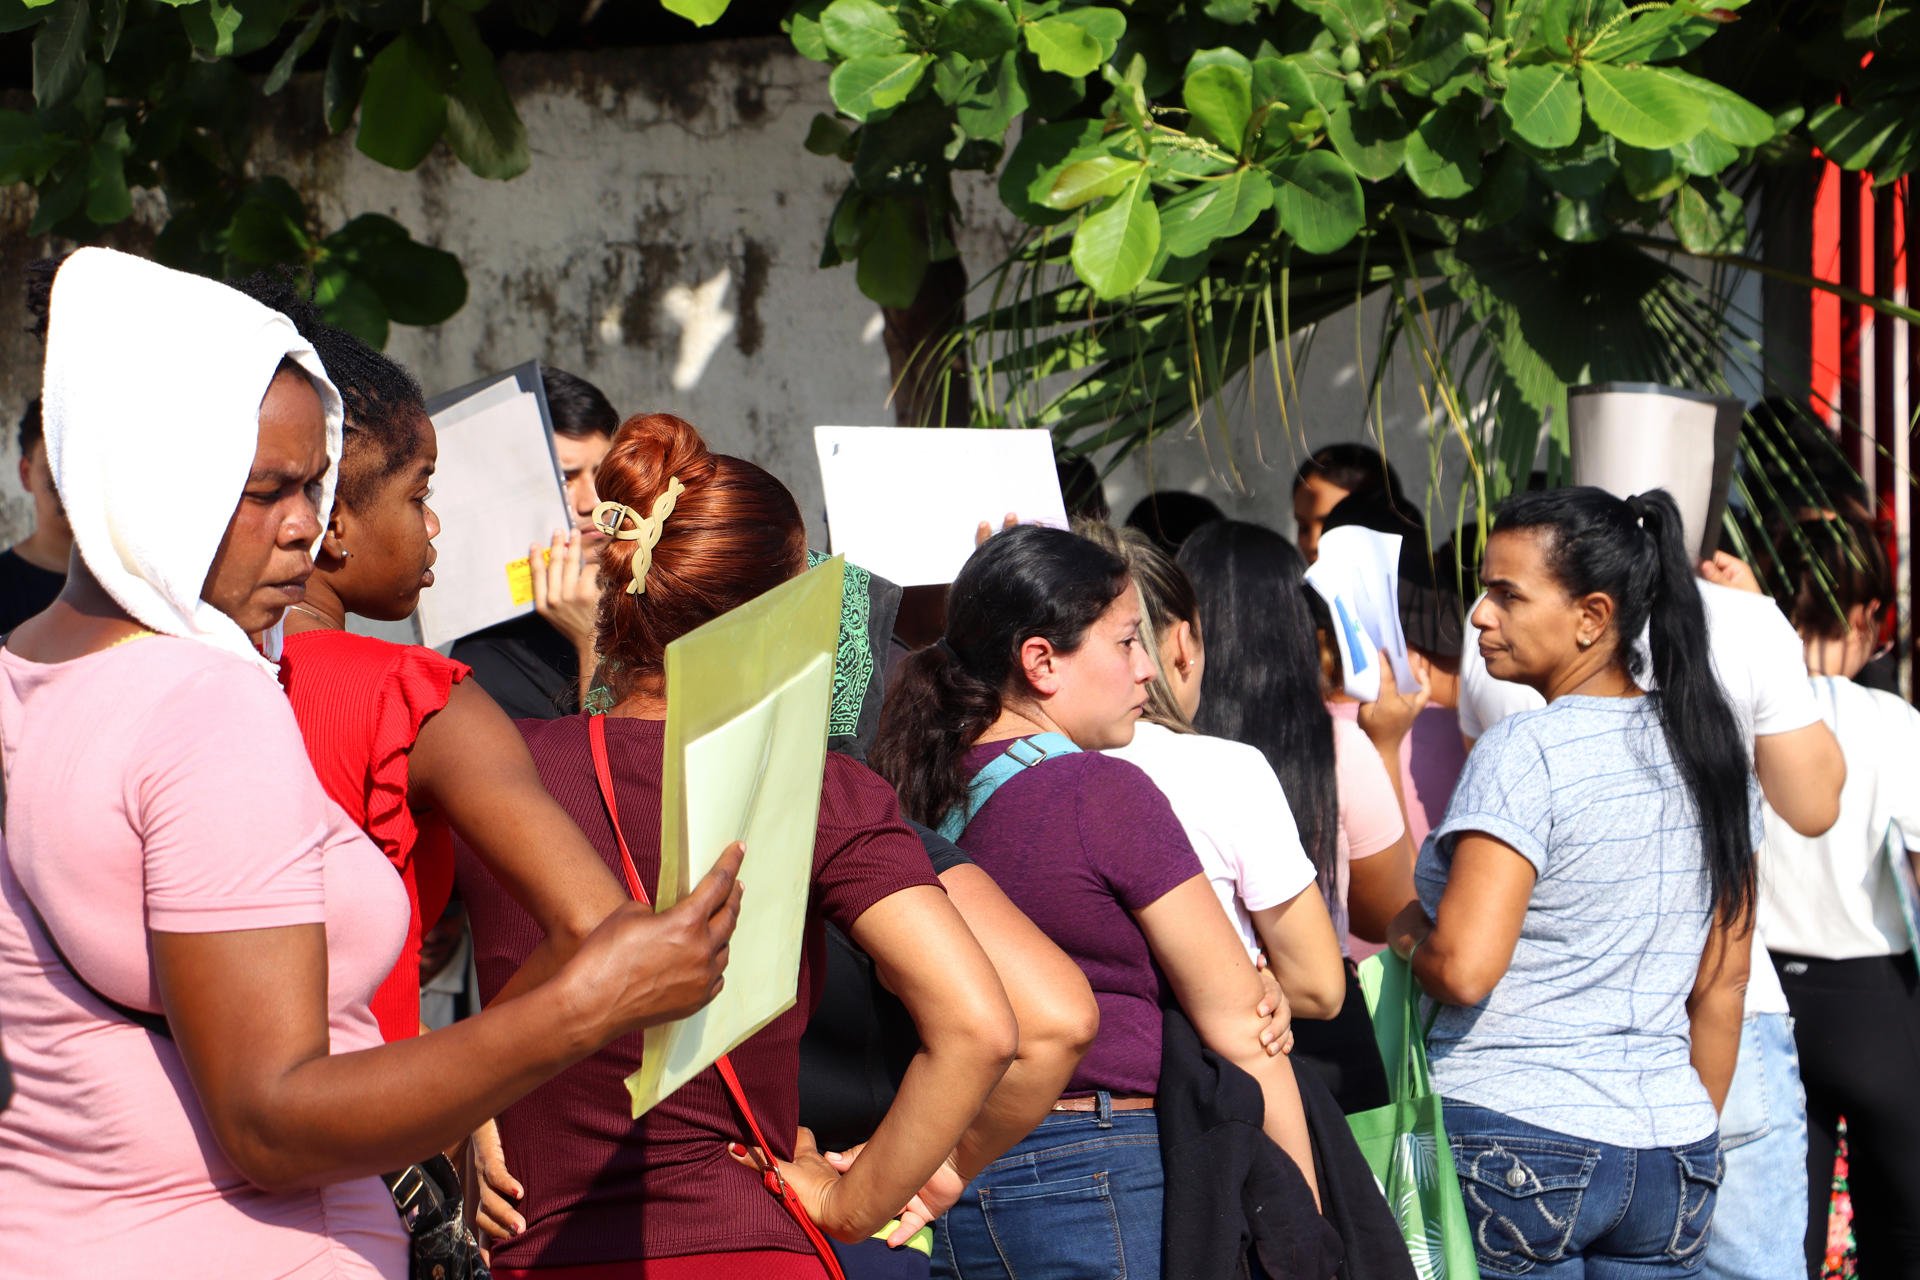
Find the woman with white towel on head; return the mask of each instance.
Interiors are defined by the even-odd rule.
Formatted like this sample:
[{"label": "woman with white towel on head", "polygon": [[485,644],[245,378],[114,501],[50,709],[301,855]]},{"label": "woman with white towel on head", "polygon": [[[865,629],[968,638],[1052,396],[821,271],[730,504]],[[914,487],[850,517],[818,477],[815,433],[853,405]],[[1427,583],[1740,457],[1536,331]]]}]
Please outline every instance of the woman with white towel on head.
[{"label": "woman with white towel on head", "polygon": [[0,655],[0,763],[4,763],[6,839],[0,853],[0,1033],[18,1092],[0,1119],[0,1235],[9,1276],[405,1277],[409,1246],[391,1196],[374,1175],[427,1158],[540,1082],[619,1035],[698,1009],[717,990],[738,905],[737,853],[681,907],[657,917],[635,906],[618,911],[540,988],[447,1030],[382,1048],[367,998],[393,964],[405,930],[405,894],[382,856],[321,793],[272,665],[248,643],[302,598],[340,453],[341,399],[287,318],[220,285],[99,248],[69,257],[53,281],[45,376],[46,435],[52,469],[81,553],[60,599],[9,636]]}]

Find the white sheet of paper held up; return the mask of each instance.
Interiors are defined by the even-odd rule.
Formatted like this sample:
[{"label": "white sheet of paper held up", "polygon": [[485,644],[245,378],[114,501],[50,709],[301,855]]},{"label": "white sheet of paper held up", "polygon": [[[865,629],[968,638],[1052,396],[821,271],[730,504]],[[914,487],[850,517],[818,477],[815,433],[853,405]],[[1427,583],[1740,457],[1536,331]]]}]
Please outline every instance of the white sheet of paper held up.
[{"label": "white sheet of paper held up", "polygon": [[422,644],[438,648],[483,628],[532,612],[532,594],[528,560],[529,546],[547,544],[554,532],[573,523],[537,400],[509,383],[480,392],[484,406],[474,410],[472,398],[445,407],[434,417],[439,447],[432,505],[441,522],[434,586],[422,594],[418,612]]},{"label": "white sheet of paper held up", "polygon": [[1385,651],[1400,690],[1412,690],[1417,683],[1410,668],[1398,604],[1398,562],[1402,537],[1356,526],[1345,526],[1323,533],[1319,543],[1319,559],[1306,571],[1306,582],[1326,601],[1341,659],[1343,691],[1362,702],[1374,702],[1380,695],[1379,653]]},{"label": "white sheet of paper held up", "polygon": [[950,583],[974,550],[976,528],[983,520],[997,531],[1009,512],[1021,521],[1065,528],[1068,522],[1058,480],[1050,434],[1043,430],[818,426],[815,431],[832,551],[902,586]]}]

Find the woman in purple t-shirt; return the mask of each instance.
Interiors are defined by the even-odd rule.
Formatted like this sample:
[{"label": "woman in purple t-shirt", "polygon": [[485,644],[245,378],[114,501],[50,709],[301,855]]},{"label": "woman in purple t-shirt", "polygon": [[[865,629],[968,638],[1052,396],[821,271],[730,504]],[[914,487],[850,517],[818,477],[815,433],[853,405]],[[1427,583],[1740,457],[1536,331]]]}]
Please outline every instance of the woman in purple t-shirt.
[{"label": "woman in purple t-shirt", "polygon": [[1145,704],[1154,666],[1141,640],[1138,598],[1122,561],[1091,542],[1063,531],[1026,525],[993,537],[973,555],[951,588],[946,637],[906,660],[886,705],[871,763],[899,789],[908,815],[934,826],[968,803],[970,780],[1021,742],[1035,741],[1045,757],[1014,774],[970,813],[960,842],[1037,926],[1082,966],[1102,1015],[1099,1033],[1052,1115],[977,1179],[943,1221],[940,1260],[956,1274],[1111,1275],[1121,1259],[1129,1277],[1159,1277],[1163,1185],[1154,1104],[1161,1064],[1161,1007],[1170,995],[1210,1047],[1254,1076],[1265,1095],[1265,1129],[1312,1183],[1313,1169],[1293,1068],[1266,1042],[1277,1038],[1260,1015],[1261,983],[1168,803],[1139,768],[1098,752],[1128,744]]}]

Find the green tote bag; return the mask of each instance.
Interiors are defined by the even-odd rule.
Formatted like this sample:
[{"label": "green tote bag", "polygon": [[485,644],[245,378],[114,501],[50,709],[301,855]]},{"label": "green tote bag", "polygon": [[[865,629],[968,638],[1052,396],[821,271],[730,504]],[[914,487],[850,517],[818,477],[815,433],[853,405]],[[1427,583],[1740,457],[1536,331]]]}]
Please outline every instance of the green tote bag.
[{"label": "green tote bag", "polygon": [[1384,951],[1357,966],[1389,1081],[1391,1102],[1387,1106],[1349,1116],[1349,1126],[1399,1224],[1420,1280],[1479,1280],[1471,1230],[1444,1126],[1441,1098],[1432,1091],[1417,994],[1407,962]]}]

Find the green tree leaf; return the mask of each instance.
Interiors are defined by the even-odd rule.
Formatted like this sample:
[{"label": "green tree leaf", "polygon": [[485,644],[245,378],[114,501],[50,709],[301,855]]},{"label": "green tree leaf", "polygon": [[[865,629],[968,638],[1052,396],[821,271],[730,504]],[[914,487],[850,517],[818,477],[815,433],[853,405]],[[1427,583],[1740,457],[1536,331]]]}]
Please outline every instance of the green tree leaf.
[{"label": "green tree leaf", "polygon": [[314,301],[326,323],[352,334],[376,349],[384,348],[389,332],[389,321],[379,295],[372,285],[341,266],[323,264],[315,270]]},{"label": "green tree leaf", "polygon": [[181,21],[197,52],[204,57],[219,59],[244,56],[266,47],[278,38],[294,7],[293,0],[202,0],[180,8]]},{"label": "green tree leaf", "polygon": [[1771,141],[1778,130],[1771,115],[1729,88],[1712,81],[1671,68],[1658,68],[1661,74],[1706,105],[1705,130],[1738,147],[1757,147]]},{"label": "green tree leaf", "polygon": [[800,4],[796,5],[785,21],[784,26],[795,49],[802,57],[818,62],[832,62],[832,52],[827,45],[820,22],[820,16],[825,6],[825,0],[805,0]]},{"label": "green tree leaf", "polygon": [[[526,129],[498,73],[492,56],[468,13],[443,6],[437,15],[453,47],[456,63],[455,79],[447,96],[445,134],[451,150],[471,171],[482,178],[505,180],[517,177],[531,165]],[[395,318],[407,322],[389,307]]]},{"label": "green tree leaf", "polygon": [[1093,37],[1099,48],[1101,61],[1113,57],[1126,30],[1126,16],[1119,10],[1098,5],[1066,9],[1058,15],[1062,20],[1079,26]]},{"label": "green tree leaf", "polygon": [[1607,238],[1609,227],[1602,203],[1597,197],[1575,198],[1561,196],[1554,199],[1550,220],[1551,229],[1559,239],[1572,243],[1593,243]]},{"label": "green tree leaf", "polygon": [[1255,170],[1240,170],[1218,181],[1204,182],[1166,202],[1160,213],[1163,250],[1172,257],[1183,258],[1202,253],[1221,241],[1240,235],[1274,203],[1273,185],[1265,175]]},{"label": "green tree leaf", "polygon": [[1399,170],[1404,160],[1409,130],[1399,112],[1390,107],[1362,109],[1343,101],[1326,118],[1326,134],[1337,154],[1351,166],[1358,176],[1369,181],[1383,181]]},{"label": "green tree leaf", "polygon": [[1570,66],[1558,63],[1547,63],[1512,69],[1501,107],[1516,135],[1538,147],[1550,150],[1571,145],[1579,134],[1582,115],[1580,92]]},{"label": "green tree leaf", "polygon": [[100,58],[101,62],[111,62],[124,26],[127,0],[100,0],[96,15],[99,34]]},{"label": "green tree leaf", "polygon": [[845,153],[853,133],[837,119],[824,113],[815,113],[803,144],[806,150],[814,155],[849,158]]},{"label": "green tree leaf", "polygon": [[1654,201],[1662,199],[1685,184],[1688,174],[1677,164],[1673,151],[1650,151],[1620,144],[1615,151],[1623,186],[1638,201]]},{"label": "green tree leaf", "polygon": [[1141,160],[1103,153],[1063,167],[1046,196],[1045,203],[1053,209],[1071,210],[1114,194],[1133,181],[1145,167]]},{"label": "green tree leaf", "polygon": [[298,62],[313,47],[331,15],[327,9],[321,7],[313,13],[294,39],[281,54],[270,71],[262,87],[264,96],[274,96],[287,84]]},{"label": "green tree leaf", "polygon": [[1580,65],[1580,78],[1589,115],[1602,130],[1628,144],[1649,149],[1667,149],[1681,144],[1705,127],[1708,117],[1708,104],[1664,68],[1624,67],[1588,62]]},{"label": "green tree leaf", "polygon": [[1183,101],[1198,131],[1230,153],[1238,154],[1241,150],[1252,108],[1251,74],[1236,67],[1214,64],[1194,70],[1187,76],[1183,89]]},{"label": "green tree leaf", "polygon": [[1058,172],[1079,152],[1091,153],[1103,134],[1102,120],[1072,120],[1033,125],[1026,128],[1004,164],[998,184],[1000,199],[1014,214],[1029,225],[1044,226],[1063,221],[1067,215],[1044,204]]},{"label": "green tree leaf", "polygon": [[1737,253],[1746,246],[1746,221],[1744,205],[1737,195],[1711,179],[1694,179],[1680,189],[1669,212],[1669,218],[1674,231],[1683,246],[1695,253]]},{"label": "green tree leaf", "polygon": [[1451,199],[1466,195],[1479,183],[1483,170],[1476,106],[1459,102],[1430,111],[1415,128],[1407,142],[1404,168],[1420,192],[1436,199]]},{"label": "green tree leaf", "polygon": [[1056,15],[1023,24],[1020,30],[1025,42],[1041,69],[1072,77],[1088,76],[1099,67],[1102,57],[1100,42],[1086,27],[1068,19],[1067,15]]},{"label": "green tree leaf", "polygon": [[955,104],[955,114],[962,131],[970,138],[997,140],[1004,138],[1012,121],[1028,108],[1028,99],[1021,76],[1018,53],[1009,51],[983,70],[971,93]]},{"label": "green tree leaf", "polygon": [[974,62],[990,62],[1012,51],[1018,43],[1017,27],[1012,14],[1002,0],[955,0],[942,16],[936,29],[935,46],[937,51],[957,53]]},{"label": "green tree leaf", "polygon": [[32,41],[33,92],[36,105],[45,110],[67,100],[80,85],[86,66],[86,52],[91,23],[90,0],[63,0],[50,10]]},{"label": "green tree leaf", "polygon": [[661,0],[662,7],[698,26],[709,26],[725,13],[731,0]]},{"label": "green tree leaf", "polygon": [[1352,241],[1365,224],[1365,204],[1358,178],[1350,167],[1330,150],[1316,150],[1284,160],[1273,169],[1274,206],[1280,226],[1304,252],[1322,254],[1335,252]]},{"label": "green tree leaf", "polygon": [[402,225],[381,215],[365,214],[354,219],[322,241],[323,263],[346,270],[371,287],[380,301],[382,317],[410,325],[437,324],[458,311],[467,298],[468,285],[458,259],[452,254],[415,241]]},{"label": "green tree leaf", "polygon": [[926,54],[899,53],[852,58],[837,67],[830,78],[829,89],[836,106],[850,117],[862,121],[896,107],[910,95],[920,82],[933,57]]},{"label": "green tree leaf", "polygon": [[[89,220],[98,225],[109,225],[123,220],[132,214],[132,202],[124,171],[123,149],[104,139],[94,143],[90,150],[85,211]],[[124,129],[121,139],[124,144]]]},{"label": "green tree leaf", "polygon": [[1739,161],[1740,150],[1708,130],[1703,130],[1691,139],[1670,151],[1681,168],[1687,173],[1698,176],[1717,176]]},{"label": "green tree leaf", "polygon": [[[1444,102],[1474,83],[1468,74],[1483,61],[1488,22],[1479,9],[1463,0],[1435,0],[1415,33],[1408,60],[1400,68],[1403,83],[1412,93]],[[1478,50],[1471,47],[1475,42],[1470,37],[1477,37]]]},{"label": "green tree leaf", "polygon": [[832,0],[820,14],[821,30],[828,48],[848,59],[898,53],[906,49],[906,35],[894,14],[873,0]]},{"label": "green tree leaf", "polygon": [[1318,18],[1341,43],[1356,43],[1371,37],[1386,25],[1387,20],[1384,0],[1295,0],[1300,8]]},{"label": "green tree leaf", "polygon": [[1077,275],[1102,299],[1115,299],[1131,293],[1144,281],[1158,252],[1161,232],[1159,213],[1151,195],[1147,175],[1141,172],[1125,190],[1110,198],[1105,206],[1084,218],[1071,240],[1070,259]]},{"label": "green tree leaf", "polygon": [[871,214],[859,252],[855,278],[863,294],[882,306],[901,310],[913,305],[928,266],[929,256],[923,219],[915,216],[915,210],[902,200],[890,199],[877,202]]},{"label": "green tree leaf", "polygon": [[38,183],[68,149],[64,139],[49,136],[35,117],[27,112],[0,110],[0,185],[21,182]]},{"label": "green tree leaf", "polygon": [[360,102],[360,120],[355,143],[360,151],[383,165],[403,171],[417,167],[430,151],[447,124],[447,98],[441,86],[447,68],[419,35],[409,32],[391,41],[372,61]]},{"label": "green tree leaf", "polygon": [[342,22],[336,30],[323,80],[323,110],[329,131],[336,134],[343,132],[350,125],[363,92],[367,74],[367,63],[360,42],[363,33],[351,22]]},{"label": "green tree leaf", "polygon": [[271,199],[255,197],[243,202],[226,229],[225,240],[226,268],[232,275],[284,263],[304,262],[311,243],[303,229],[283,206]]}]

